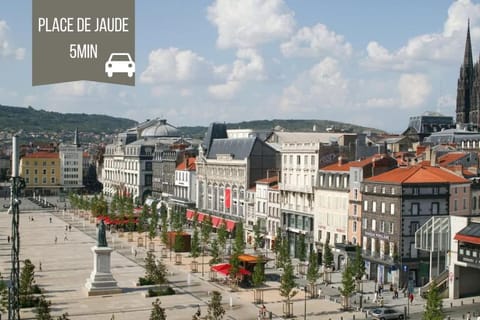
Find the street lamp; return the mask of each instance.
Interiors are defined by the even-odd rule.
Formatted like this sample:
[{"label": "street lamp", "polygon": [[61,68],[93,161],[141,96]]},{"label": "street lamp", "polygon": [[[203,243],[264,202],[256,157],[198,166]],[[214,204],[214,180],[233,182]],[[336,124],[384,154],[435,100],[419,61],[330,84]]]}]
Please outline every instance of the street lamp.
[{"label": "street lamp", "polygon": [[307,306],[307,287],[305,284],[304,289],[304,320],[308,319],[307,318],[306,316],[307,312],[306,314]]}]

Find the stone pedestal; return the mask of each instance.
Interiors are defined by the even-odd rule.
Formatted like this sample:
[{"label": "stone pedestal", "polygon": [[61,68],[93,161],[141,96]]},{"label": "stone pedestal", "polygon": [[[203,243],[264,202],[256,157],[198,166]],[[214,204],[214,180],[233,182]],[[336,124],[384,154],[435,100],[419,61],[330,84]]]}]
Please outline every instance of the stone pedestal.
[{"label": "stone pedestal", "polygon": [[106,247],[98,247],[96,246],[91,248],[94,256],[94,267],[92,272],[85,285],[87,292],[88,296],[102,295],[120,293],[122,292],[122,289],[117,286],[117,282],[113,277],[110,270],[110,255],[113,249]]}]

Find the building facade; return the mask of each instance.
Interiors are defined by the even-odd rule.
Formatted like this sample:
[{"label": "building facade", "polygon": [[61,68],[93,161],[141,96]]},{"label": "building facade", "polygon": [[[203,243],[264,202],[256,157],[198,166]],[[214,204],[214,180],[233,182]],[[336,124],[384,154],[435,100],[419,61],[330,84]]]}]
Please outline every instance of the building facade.
[{"label": "building facade", "polygon": [[423,165],[402,168],[398,168],[365,180],[362,184],[363,212],[362,221],[362,242],[363,254],[366,261],[366,269],[370,279],[375,279],[380,283],[389,282],[402,287],[408,282],[412,283],[417,286],[425,284],[429,280],[428,267],[428,254],[418,251],[415,246],[415,231],[433,216],[464,215],[470,214],[470,181],[456,175],[447,169]]},{"label": "building facade", "polygon": [[24,178],[26,184],[25,193],[27,196],[40,195],[58,195],[61,187],[61,171],[59,154],[54,152],[37,152],[35,153],[28,154],[21,158],[19,168],[20,176]]},{"label": "building facade", "polygon": [[268,170],[277,169],[277,152],[271,147],[256,137],[251,138],[213,139],[210,144],[207,153],[201,148],[196,162],[197,172],[197,208],[205,213],[209,213],[217,217],[246,222],[246,191],[254,185],[256,180],[266,177]]}]

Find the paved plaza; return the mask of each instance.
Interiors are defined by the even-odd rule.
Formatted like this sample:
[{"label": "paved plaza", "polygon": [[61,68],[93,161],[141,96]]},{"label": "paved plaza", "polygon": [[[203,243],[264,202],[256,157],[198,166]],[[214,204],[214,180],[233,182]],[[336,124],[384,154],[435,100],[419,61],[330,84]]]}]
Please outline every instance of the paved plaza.
[{"label": "paved plaza", "polygon": [[[143,260],[145,256],[145,247],[137,247],[137,240],[129,242],[126,236],[120,238],[118,233],[108,233],[108,245],[115,249],[111,257],[112,274],[123,290],[121,294],[87,297],[85,283],[93,268],[93,260],[91,248],[96,244],[96,235],[95,224],[69,210],[38,210],[38,206],[26,199],[22,199],[20,220],[21,244],[21,260],[29,258],[36,267],[35,277],[38,285],[44,290],[46,298],[52,302],[52,315],[59,315],[67,311],[71,320],[110,320],[114,314],[115,320],[132,319],[148,319],[152,303],[157,298],[145,298],[147,289],[135,285],[139,277],[144,275]],[[253,291],[241,289],[232,293],[229,288],[216,282],[209,282],[208,264],[204,273],[190,273],[191,258],[184,254],[181,265],[175,265],[169,256],[163,259],[169,270],[168,278],[177,295],[159,297],[169,319],[191,319],[200,304],[202,316],[206,315],[209,294],[214,290],[221,292],[226,313],[224,319],[230,320],[257,319],[259,307],[253,303]],[[322,286],[322,298],[306,300],[307,319],[329,319],[333,320],[348,319],[365,319],[365,313],[361,311],[351,312],[342,312],[336,290],[340,284],[341,273],[337,272],[332,275],[333,283],[326,288]],[[0,222],[0,271],[4,277],[8,277],[10,268],[10,246],[7,242],[7,236],[10,232],[11,215],[7,215],[3,206],[9,199],[1,199]],[[281,319],[282,311],[282,299],[278,291],[279,282],[267,282],[268,289],[264,292],[265,306],[274,319]],[[480,312],[480,305],[469,299],[453,301],[453,308],[449,309],[450,301],[445,301],[447,313],[452,319],[461,319],[466,312]],[[393,294],[388,291],[384,295],[384,304],[402,310],[407,306],[407,299],[401,294],[399,299],[393,299]],[[305,306],[304,293],[300,288],[298,293],[294,298],[294,315],[299,319],[303,319]],[[374,281],[364,283],[364,307],[368,309],[374,306]],[[409,308],[411,319],[421,319],[424,301],[417,295]],[[31,309],[21,310],[21,319],[35,319]],[[160,257],[160,241],[155,241],[155,254]],[[265,272],[278,272],[272,267]],[[38,270],[41,262],[42,270]],[[210,259],[206,256],[205,263]],[[71,232],[67,229],[71,225]]]}]

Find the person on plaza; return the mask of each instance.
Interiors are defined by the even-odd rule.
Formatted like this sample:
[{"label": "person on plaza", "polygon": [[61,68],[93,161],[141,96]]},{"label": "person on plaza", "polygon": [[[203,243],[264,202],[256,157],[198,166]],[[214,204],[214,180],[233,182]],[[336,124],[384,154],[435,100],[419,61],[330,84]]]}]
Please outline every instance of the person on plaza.
[{"label": "person on plaza", "polygon": [[409,298],[411,305],[413,303],[414,297],[413,293],[410,293],[408,298]]},{"label": "person on plaza", "polygon": [[398,292],[398,290],[395,286],[394,291],[394,298],[397,299],[398,299],[399,295]]},{"label": "person on plaza", "polygon": [[471,318],[471,314],[472,313],[468,312],[467,311],[466,320],[473,320]]},{"label": "person on plaza", "polygon": [[50,223],[52,223],[52,217],[50,217],[49,220]]},{"label": "person on plaza", "polygon": [[67,241],[68,239],[67,234],[68,233],[64,232],[64,241]]},{"label": "person on plaza", "polygon": [[56,235],[55,234],[54,243],[57,244],[58,239]]},{"label": "person on plaza", "polygon": [[11,239],[10,236],[7,236],[7,241],[9,244]]},{"label": "person on plaza", "polygon": [[71,227],[72,229],[71,225],[68,226],[69,232],[71,232]]},{"label": "person on plaza", "polygon": [[199,319],[201,315],[201,312],[200,305],[197,305],[197,310],[194,316],[197,318],[195,319]]},{"label": "person on plaza", "polygon": [[42,271],[42,264],[40,260],[39,265],[39,271]]},{"label": "person on plaza", "polygon": [[261,313],[262,311],[262,317],[265,317],[266,316],[266,312],[267,312],[266,308],[264,304],[262,304]]}]

